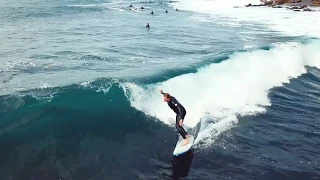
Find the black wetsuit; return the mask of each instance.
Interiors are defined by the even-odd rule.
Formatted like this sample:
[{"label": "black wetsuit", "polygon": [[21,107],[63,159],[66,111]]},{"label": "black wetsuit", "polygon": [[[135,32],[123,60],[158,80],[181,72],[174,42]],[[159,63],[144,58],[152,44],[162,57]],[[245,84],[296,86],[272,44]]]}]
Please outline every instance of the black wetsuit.
[{"label": "black wetsuit", "polygon": [[184,107],[176,100],[177,99],[171,96],[169,103],[168,101],[168,105],[176,114],[176,128],[183,138],[186,139],[187,132],[185,131],[183,127],[179,125],[179,122],[181,118],[183,121],[186,114],[186,111]]}]

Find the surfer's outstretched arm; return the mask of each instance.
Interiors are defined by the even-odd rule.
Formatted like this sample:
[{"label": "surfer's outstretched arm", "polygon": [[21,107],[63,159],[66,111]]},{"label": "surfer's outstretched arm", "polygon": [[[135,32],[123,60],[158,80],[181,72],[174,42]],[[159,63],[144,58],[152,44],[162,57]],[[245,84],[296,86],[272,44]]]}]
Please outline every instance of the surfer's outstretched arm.
[{"label": "surfer's outstretched arm", "polygon": [[163,96],[164,95],[167,93],[164,93],[161,89],[160,92]]}]

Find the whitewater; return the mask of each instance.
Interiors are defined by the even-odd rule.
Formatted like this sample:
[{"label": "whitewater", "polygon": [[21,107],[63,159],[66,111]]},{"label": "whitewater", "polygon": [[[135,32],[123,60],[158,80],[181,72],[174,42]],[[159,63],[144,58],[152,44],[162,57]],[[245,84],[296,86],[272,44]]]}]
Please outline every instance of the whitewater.
[{"label": "whitewater", "polygon": [[196,73],[186,74],[176,77],[164,82],[144,87],[131,83],[124,84],[124,88],[129,91],[129,97],[132,106],[150,115],[157,117],[163,122],[171,125],[175,123],[174,115],[161,101],[159,94],[160,89],[170,93],[181,101],[188,111],[188,115],[185,119],[185,125],[193,128],[201,121],[201,129],[195,143],[205,139],[209,140],[208,144],[222,132],[238,123],[237,115],[242,116],[265,112],[264,106],[271,106],[268,96],[269,90],[277,86],[281,86],[285,83],[289,83],[291,78],[296,78],[306,72],[306,66],[315,67],[320,68],[320,52],[316,50],[320,47],[320,42],[314,42],[306,45],[297,43],[277,44],[269,50],[257,50],[243,53],[236,53],[230,56],[228,60],[218,64],[214,64],[198,69]]},{"label": "whitewater", "polygon": [[[233,26],[238,27],[242,27],[240,26],[252,23],[261,24],[265,26],[265,28],[281,33],[292,36],[304,36],[315,37],[319,38],[320,34],[317,27],[319,27],[320,23],[317,17],[320,9],[313,7],[308,7],[315,11],[311,12],[302,13],[291,11],[293,10],[265,7],[251,7],[250,10],[243,6],[249,4],[256,5],[260,4],[260,0],[242,0],[238,1],[230,0],[226,1],[220,0],[208,0],[210,1],[202,0],[197,1],[187,0],[182,0],[177,3],[173,4],[173,7],[178,8],[178,7],[185,10],[195,12],[206,15],[202,18],[216,19],[221,17],[224,22],[223,23]],[[260,33],[256,32],[252,31],[252,33]]]}]

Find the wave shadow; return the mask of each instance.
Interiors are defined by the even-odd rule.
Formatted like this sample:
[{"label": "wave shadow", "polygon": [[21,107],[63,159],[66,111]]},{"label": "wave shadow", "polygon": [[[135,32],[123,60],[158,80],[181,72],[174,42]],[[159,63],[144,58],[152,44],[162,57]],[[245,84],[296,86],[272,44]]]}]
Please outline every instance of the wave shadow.
[{"label": "wave shadow", "polygon": [[190,169],[194,154],[192,149],[191,149],[185,153],[178,156],[173,156],[172,162],[172,170],[171,179],[174,180],[178,180],[178,179],[183,177],[187,177],[189,174]]}]

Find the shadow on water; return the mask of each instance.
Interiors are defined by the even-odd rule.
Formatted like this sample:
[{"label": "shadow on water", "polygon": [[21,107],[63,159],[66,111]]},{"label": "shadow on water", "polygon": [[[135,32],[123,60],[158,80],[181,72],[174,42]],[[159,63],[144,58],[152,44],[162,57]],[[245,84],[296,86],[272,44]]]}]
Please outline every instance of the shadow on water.
[{"label": "shadow on water", "polygon": [[187,152],[181,155],[177,156],[173,156],[172,162],[172,173],[171,178],[174,180],[178,180],[178,179],[183,177],[187,177],[189,174],[190,169],[194,154],[192,150],[192,149]]}]

